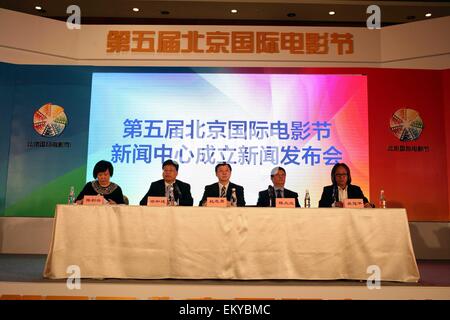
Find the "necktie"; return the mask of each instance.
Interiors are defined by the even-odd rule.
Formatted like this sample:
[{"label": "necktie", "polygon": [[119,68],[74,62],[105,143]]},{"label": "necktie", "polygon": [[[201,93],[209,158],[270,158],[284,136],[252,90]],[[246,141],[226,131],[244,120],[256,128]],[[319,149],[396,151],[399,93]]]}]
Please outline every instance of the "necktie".
[{"label": "necktie", "polygon": [[226,197],[226,187],[224,186],[222,186],[220,196],[221,198]]},{"label": "necktie", "polygon": [[279,188],[277,191],[276,189],[277,198],[282,198],[281,190]]}]

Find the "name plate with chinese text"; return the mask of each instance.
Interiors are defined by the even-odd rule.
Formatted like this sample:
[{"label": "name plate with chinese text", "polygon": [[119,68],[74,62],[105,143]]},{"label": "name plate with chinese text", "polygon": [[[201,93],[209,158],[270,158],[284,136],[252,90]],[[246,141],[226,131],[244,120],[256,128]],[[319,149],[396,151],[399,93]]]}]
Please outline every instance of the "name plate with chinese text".
[{"label": "name plate with chinese text", "polygon": [[167,198],[165,197],[159,197],[149,196],[147,202],[147,206],[156,207],[160,207],[167,206]]},{"label": "name plate with chinese text", "polygon": [[343,207],[346,208],[364,208],[364,204],[363,199],[346,199],[344,200],[343,201]]},{"label": "name plate with chinese text", "polygon": [[294,208],[296,207],[295,202],[295,198],[276,198],[276,207],[279,208]]},{"label": "name plate with chinese text", "polygon": [[206,205],[209,207],[227,207],[227,198],[215,197],[208,197],[207,200]]},{"label": "name plate with chinese text", "polygon": [[105,201],[103,196],[96,195],[98,196],[91,196],[85,195],[83,199],[83,205],[102,205],[106,202]]}]

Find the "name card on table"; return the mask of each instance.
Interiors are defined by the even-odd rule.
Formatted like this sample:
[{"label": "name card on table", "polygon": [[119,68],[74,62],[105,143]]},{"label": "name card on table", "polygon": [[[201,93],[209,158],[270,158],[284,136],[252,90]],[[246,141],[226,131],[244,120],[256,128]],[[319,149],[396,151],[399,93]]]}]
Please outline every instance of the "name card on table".
[{"label": "name card on table", "polygon": [[147,206],[158,207],[168,206],[167,205],[167,198],[165,197],[159,197],[149,196],[147,202]]},{"label": "name card on table", "polygon": [[105,201],[103,196],[96,195],[98,196],[87,196],[87,195],[83,197],[83,205],[102,205],[106,202]]},{"label": "name card on table", "polygon": [[208,197],[207,199],[206,206],[209,207],[227,207],[227,198],[222,197]]},{"label": "name card on table", "polygon": [[294,208],[296,207],[295,202],[295,198],[276,198],[276,207],[279,208]]},{"label": "name card on table", "polygon": [[363,199],[346,199],[344,200],[343,201],[343,207],[346,208],[364,208],[364,204]]}]

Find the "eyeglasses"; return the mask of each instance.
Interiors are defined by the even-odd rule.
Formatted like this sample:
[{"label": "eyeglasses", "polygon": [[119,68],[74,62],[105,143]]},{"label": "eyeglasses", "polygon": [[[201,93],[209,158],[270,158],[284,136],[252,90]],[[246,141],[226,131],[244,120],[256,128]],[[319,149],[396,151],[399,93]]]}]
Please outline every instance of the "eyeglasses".
[{"label": "eyeglasses", "polygon": [[347,174],[335,174],[336,177],[347,177]]},{"label": "eyeglasses", "polygon": [[274,176],[279,177],[284,177],[287,175],[285,174],[276,174],[271,177],[276,177]]}]

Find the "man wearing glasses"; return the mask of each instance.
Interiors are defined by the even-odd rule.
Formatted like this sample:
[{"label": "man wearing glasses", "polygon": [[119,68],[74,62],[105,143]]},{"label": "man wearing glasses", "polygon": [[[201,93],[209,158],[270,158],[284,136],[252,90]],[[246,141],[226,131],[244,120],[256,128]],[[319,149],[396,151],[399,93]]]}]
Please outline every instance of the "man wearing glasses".
[{"label": "man wearing glasses", "polygon": [[269,186],[267,190],[264,190],[259,193],[257,204],[258,207],[275,207],[275,198],[295,198],[296,207],[300,207],[298,199],[298,194],[292,191],[285,188],[286,176],[286,172],[284,168],[280,167],[275,167],[271,172],[270,176],[273,184]]},{"label": "man wearing glasses", "polygon": [[363,199],[364,207],[371,208],[372,206],[364,195],[363,192],[359,186],[353,185],[351,183],[351,179],[350,170],[348,166],[344,163],[336,163],[332,169],[331,175],[332,185],[324,187],[323,192],[321,198],[319,202],[319,207],[343,207],[343,200],[348,199]]}]

